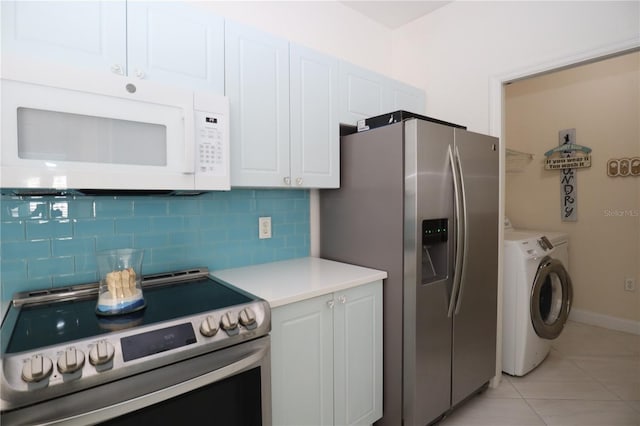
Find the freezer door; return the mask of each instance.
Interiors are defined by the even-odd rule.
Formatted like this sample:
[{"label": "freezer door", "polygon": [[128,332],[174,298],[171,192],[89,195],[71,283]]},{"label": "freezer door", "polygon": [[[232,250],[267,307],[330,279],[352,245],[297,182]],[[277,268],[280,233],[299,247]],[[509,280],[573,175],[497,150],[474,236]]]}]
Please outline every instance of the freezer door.
[{"label": "freezer door", "polygon": [[[408,426],[423,426],[436,419],[450,408],[452,320],[447,314],[452,282],[453,252],[455,238],[453,180],[448,151],[453,147],[453,128],[424,121],[413,119],[405,121],[405,211],[404,234],[405,246],[404,299],[403,412],[404,424]],[[447,226],[447,241],[423,244],[423,223],[428,220],[425,230],[438,221]]]},{"label": "freezer door", "polygon": [[452,405],[456,405],[492,378],[496,372],[497,281],[498,271],[498,196],[499,192],[498,163],[498,142],[496,138],[456,129],[455,134],[455,148],[458,164],[460,168],[465,211],[466,223],[464,236],[466,249],[463,258],[462,279],[453,321]]}]

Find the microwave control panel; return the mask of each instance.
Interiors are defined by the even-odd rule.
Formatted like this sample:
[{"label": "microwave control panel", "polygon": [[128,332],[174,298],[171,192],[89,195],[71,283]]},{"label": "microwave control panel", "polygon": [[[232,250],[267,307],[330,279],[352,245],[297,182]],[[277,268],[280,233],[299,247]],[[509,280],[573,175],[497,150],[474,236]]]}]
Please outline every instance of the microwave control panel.
[{"label": "microwave control panel", "polygon": [[224,117],[222,114],[211,113],[200,111],[195,111],[196,123],[195,135],[196,139],[196,174],[218,176],[223,176],[227,173],[226,168],[227,158],[225,138]]}]

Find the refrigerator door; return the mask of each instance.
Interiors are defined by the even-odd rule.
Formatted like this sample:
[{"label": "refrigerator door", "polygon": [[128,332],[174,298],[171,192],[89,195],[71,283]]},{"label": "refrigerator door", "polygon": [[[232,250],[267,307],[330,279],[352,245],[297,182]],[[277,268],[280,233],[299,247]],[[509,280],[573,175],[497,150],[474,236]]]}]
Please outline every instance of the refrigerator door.
[{"label": "refrigerator door", "polygon": [[[447,316],[452,284],[455,233],[453,177],[448,151],[453,145],[453,128],[420,120],[412,119],[405,121],[405,158],[404,287],[404,327],[403,416],[405,425],[424,425],[434,420],[450,408],[452,318]],[[448,228],[446,241],[434,244],[423,244],[423,221],[427,223],[441,223]]]},{"label": "refrigerator door", "polygon": [[496,372],[497,277],[498,265],[498,195],[499,191],[498,164],[498,140],[493,137],[455,129],[455,150],[460,171],[466,221],[464,236],[466,250],[463,255],[462,280],[457,300],[453,323],[452,405],[456,405],[492,378]]}]

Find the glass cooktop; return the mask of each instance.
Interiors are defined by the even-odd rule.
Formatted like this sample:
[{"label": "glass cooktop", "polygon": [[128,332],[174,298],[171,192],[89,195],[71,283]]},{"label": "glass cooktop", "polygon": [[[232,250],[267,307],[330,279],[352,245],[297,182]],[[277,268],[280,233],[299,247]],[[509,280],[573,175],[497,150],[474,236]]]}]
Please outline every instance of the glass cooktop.
[{"label": "glass cooktop", "polygon": [[142,288],[147,305],[145,309],[129,314],[110,317],[100,317],[95,312],[97,298],[91,298],[61,302],[56,302],[40,305],[22,306],[5,353],[15,353],[86,338],[124,329],[161,322],[251,302],[256,300],[212,279],[206,278],[154,287]]}]

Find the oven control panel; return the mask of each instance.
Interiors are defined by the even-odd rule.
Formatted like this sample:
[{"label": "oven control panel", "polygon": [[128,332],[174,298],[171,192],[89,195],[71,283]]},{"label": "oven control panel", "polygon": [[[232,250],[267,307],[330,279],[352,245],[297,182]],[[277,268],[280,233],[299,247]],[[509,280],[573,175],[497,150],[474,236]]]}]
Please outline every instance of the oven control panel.
[{"label": "oven control panel", "polygon": [[[3,404],[8,400],[33,402],[39,399],[48,399],[57,394],[61,395],[166,365],[177,361],[217,350],[268,334],[270,330],[270,308],[266,301],[258,300],[248,303],[165,322],[107,333],[94,338],[75,341],[59,346],[43,348],[37,351],[5,354],[2,359],[2,384]],[[43,396],[38,399],[39,391]]]}]

